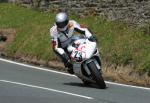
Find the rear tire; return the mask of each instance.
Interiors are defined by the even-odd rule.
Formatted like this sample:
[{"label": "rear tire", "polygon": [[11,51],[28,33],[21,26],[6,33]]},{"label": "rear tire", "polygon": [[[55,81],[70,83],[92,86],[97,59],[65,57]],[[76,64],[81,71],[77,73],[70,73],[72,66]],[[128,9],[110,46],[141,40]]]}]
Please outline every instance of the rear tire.
[{"label": "rear tire", "polygon": [[98,69],[94,62],[93,61],[87,64],[87,65],[89,69],[91,72],[91,74],[93,78],[101,89],[105,89],[106,87],[106,85],[103,78],[101,73]]}]

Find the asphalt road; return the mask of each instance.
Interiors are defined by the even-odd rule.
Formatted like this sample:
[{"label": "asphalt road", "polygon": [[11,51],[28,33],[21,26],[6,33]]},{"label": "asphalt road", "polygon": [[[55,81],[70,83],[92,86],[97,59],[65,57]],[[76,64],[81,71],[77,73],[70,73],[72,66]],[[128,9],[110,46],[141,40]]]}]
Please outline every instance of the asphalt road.
[{"label": "asphalt road", "polygon": [[104,90],[103,89],[99,89],[94,85],[87,87],[85,87],[79,79],[73,76],[45,69],[42,69],[38,67],[27,66],[23,64],[14,64],[11,62],[6,60],[0,59],[0,103],[150,103],[150,89],[148,88],[132,87],[130,86],[118,85],[111,83],[107,83],[108,88]]}]

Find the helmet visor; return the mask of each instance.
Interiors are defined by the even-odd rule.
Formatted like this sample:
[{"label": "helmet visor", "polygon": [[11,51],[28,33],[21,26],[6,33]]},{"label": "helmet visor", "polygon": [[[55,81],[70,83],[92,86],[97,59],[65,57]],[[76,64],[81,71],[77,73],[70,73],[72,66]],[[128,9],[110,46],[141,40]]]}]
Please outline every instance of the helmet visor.
[{"label": "helmet visor", "polygon": [[56,24],[58,28],[63,28],[68,24],[68,20],[67,20],[63,22],[56,22]]}]

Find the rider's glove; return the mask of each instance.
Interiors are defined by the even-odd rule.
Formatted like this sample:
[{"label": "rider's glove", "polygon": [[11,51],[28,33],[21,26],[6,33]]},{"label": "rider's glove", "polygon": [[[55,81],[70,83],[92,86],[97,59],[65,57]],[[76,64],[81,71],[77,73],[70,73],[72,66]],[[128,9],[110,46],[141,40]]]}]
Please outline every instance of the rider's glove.
[{"label": "rider's glove", "polygon": [[96,42],[96,38],[92,36],[87,39],[92,42]]}]

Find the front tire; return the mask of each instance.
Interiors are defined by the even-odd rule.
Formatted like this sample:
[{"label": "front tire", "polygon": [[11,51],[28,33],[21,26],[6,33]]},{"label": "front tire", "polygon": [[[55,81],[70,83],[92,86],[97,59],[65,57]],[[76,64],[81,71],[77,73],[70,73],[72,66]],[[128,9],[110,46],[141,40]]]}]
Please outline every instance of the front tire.
[{"label": "front tire", "polygon": [[82,80],[82,81],[85,86],[89,86],[91,83],[91,82],[84,80]]},{"label": "front tire", "polygon": [[91,74],[93,78],[101,89],[105,89],[106,87],[106,85],[103,78],[101,73],[98,69],[95,63],[93,61],[87,64],[87,65],[89,69],[91,72]]}]

